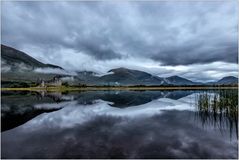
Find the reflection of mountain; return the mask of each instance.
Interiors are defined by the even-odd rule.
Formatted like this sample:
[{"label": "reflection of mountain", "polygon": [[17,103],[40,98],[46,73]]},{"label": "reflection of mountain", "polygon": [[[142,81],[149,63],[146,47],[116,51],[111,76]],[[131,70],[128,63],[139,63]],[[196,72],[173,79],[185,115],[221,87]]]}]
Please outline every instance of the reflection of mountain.
[{"label": "reflection of mountain", "polygon": [[1,131],[3,131],[11,129],[16,127],[22,124],[43,113],[46,113],[58,110],[60,108],[45,108],[41,107],[37,108],[34,106],[38,105],[38,106],[45,103],[49,103],[47,104],[59,102],[59,97],[56,96],[50,93],[49,95],[42,96],[34,92],[33,93],[27,92],[1,92],[1,125]]},{"label": "reflection of mountain", "polygon": [[193,92],[187,91],[163,91],[165,92],[157,91],[144,91],[140,92],[136,91],[97,91],[79,92],[75,92],[65,95],[61,93],[53,92],[11,92],[2,92],[2,105],[1,109],[2,113],[2,131],[4,131],[18,126],[22,124],[43,113],[50,112],[57,110],[67,105],[63,102],[68,101],[77,100],[77,104],[93,104],[97,100],[101,100],[111,102],[110,106],[122,108],[133,106],[136,106],[144,104],[156,99],[166,97],[166,98],[177,99],[188,95]]},{"label": "reflection of mountain", "polygon": [[110,102],[112,102],[111,106],[123,108],[133,106],[135,106],[147,103],[151,101],[159,98],[163,98],[178,99],[186,96],[193,93],[193,91],[139,91],[93,91],[90,91],[86,92],[82,92],[78,94],[76,94],[76,98],[79,104],[90,104],[99,99]]},{"label": "reflection of mountain", "polygon": [[[37,116],[43,113],[46,113],[54,111],[58,110],[56,109],[46,109],[48,110],[42,109],[36,109],[32,106],[26,106],[22,109],[18,109],[20,108],[17,106],[10,106],[11,110],[7,111],[7,112],[2,109],[1,130],[2,132],[16,127],[23,124]],[[3,105],[2,107],[4,107]],[[5,107],[6,109],[6,106]]]},{"label": "reflection of mountain", "polygon": [[[162,113],[168,110],[195,110],[194,103],[192,103],[192,100],[195,100],[195,94],[181,98],[182,99],[175,100],[168,98],[161,98],[153,100],[150,102],[139,105],[134,105],[136,106],[122,108],[113,106],[109,102],[100,100],[94,101],[94,103],[88,104],[80,104],[76,101],[72,101],[72,103],[69,103],[68,106],[64,107],[60,110],[49,114],[43,115],[39,117],[34,119],[27,124],[33,127],[34,129],[33,124],[44,125],[41,123],[45,123],[49,121],[53,121],[49,123],[54,127],[72,127],[79,124],[86,122],[93,117],[102,115],[126,117],[132,117],[151,116]],[[54,121],[60,121],[56,124]],[[49,107],[53,105],[48,104]]]}]

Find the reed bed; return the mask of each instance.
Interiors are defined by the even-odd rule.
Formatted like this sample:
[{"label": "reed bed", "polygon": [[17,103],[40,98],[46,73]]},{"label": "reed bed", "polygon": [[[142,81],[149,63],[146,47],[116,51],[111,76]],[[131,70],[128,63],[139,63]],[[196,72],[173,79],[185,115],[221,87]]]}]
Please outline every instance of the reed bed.
[{"label": "reed bed", "polygon": [[201,120],[203,124],[208,124],[213,125],[218,127],[222,130],[224,130],[227,128],[231,129],[230,130],[230,135],[232,131],[235,127],[237,137],[238,135],[238,90],[217,90],[213,92],[207,91],[198,94],[196,98],[197,98],[196,103],[197,103],[198,113]]}]

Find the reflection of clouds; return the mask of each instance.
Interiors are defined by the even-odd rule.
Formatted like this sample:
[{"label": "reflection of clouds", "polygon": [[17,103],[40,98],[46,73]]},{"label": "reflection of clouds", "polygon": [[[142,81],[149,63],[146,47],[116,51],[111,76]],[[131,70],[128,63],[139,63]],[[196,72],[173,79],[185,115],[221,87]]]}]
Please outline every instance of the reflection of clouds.
[{"label": "reflection of clouds", "polygon": [[40,108],[38,107],[45,108],[53,108],[57,107],[62,108],[61,110],[46,114],[43,114],[37,117],[26,123],[23,127],[27,129],[35,129],[44,127],[44,125],[54,127],[72,127],[78,124],[83,123],[99,115],[120,116],[120,117],[124,116],[133,118],[141,116],[150,116],[161,113],[162,111],[171,110],[194,110],[194,106],[189,103],[190,98],[187,97],[180,99],[181,101],[174,100],[166,98],[162,98],[150,102],[145,104],[132,107],[124,108],[118,108],[110,106],[111,102],[101,101],[103,100],[98,100],[94,103],[90,105],[80,105],[75,101],[67,102],[63,102],[59,104],[46,104],[36,105],[35,107]]},{"label": "reflection of clouds", "polygon": [[2,157],[23,158],[237,158],[237,141],[235,137],[230,141],[227,136],[222,137],[222,136],[218,130],[205,130],[201,128],[201,126],[194,122],[193,112],[189,111],[166,111],[162,114],[148,117],[136,117],[132,119],[125,117],[120,117],[100,115],[94,117],[90,120],[82,124],[79,124],[72,128],[57,129],[45,126],[33,131],[23,132],[23,128],[18,128],[3,133],[2,136]]},{"label": "reflection of clouds", "polygon": [[[178,99],[178,102],[190,104],[188,105],[196,105],[198,102],[198,97],[204,93],[205,92],[198,92],[200,93],[195,93],[182,98]],[[216,93],[212,93],[208,92],[206,93],[208,97],[212,100],[212,99],[216,94],[219,95]]]},{"label": "reflection of clouds", "polygon": [[70,101],[74,100],[74,96],[70,96],[62,95],[61,99],[64,100],[72,100]]},{"label": "reflection of clouds", "polygon": [[2,158],[237,158],[237,140],[234,133],[230,140],[229,132],[225,129],[223,135],[218,128],[202,126],[200,119],[195,118],[194,105],[195,99],[198,93],[194,93],[183,98],[176,100],[165,98],[160,98],[145,104],[124,108],[111,107],[112,102],[100,100],[95,100],[91,105],[81,105],[76,101],[63,102],[56,104],[45,103],[38,107],[48,108],[61,107],[62,109],[49,113],[44,113],[38,116],[19,127],[3,132],[2,133]]},{"label": "reflection of clouds", "polygon": [[46,103],[38,104],[34,105],[34,108],[37,109],[58,109],[66,107],[73,104],[74,105],[78,102],[74,101],[67,101],[69,102],[54,103]]}]

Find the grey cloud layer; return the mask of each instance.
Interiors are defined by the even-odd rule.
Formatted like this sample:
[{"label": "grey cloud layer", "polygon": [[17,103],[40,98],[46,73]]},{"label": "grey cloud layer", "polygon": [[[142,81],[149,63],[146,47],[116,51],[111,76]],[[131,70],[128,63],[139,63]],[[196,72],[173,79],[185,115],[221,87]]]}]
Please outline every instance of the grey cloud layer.
[{"label": "grey cloud layer", "polygon": [[43,48],[43,52],[47,53],[51,52],[52,56],[58,57],[57,49],[73,49],[75,53],[81,53],[89,55],[98,60],[110,60],[114,59],[127,58],[128,56],[153,59],[164,65],[183,65],[199,63],[208,63],[218,61],[237,63],[237,5],[236,1],[227,1],[223,2],[125,2],[33,2],[4,2],[2,8],[2,42],[6,44],[20,49],[29,46],[37,46]]}]

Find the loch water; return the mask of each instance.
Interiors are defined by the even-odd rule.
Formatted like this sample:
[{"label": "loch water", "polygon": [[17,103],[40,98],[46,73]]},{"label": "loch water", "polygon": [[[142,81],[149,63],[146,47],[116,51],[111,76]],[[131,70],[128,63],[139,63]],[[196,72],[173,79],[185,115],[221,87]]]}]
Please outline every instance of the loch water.
[{"label": "loch water", "polygon": [[98,91],[64,92],[53,92],[1,91],[1,158],[109,158],[238,158],[238,113],[238,90],[174,90],[170,91],[166,90],[160,91]]}]

